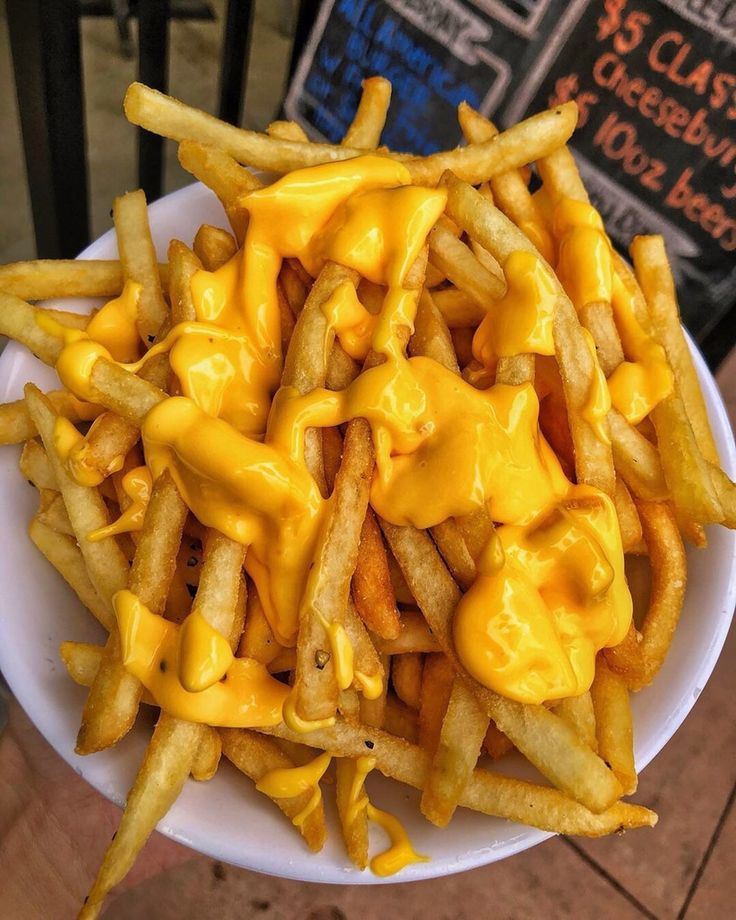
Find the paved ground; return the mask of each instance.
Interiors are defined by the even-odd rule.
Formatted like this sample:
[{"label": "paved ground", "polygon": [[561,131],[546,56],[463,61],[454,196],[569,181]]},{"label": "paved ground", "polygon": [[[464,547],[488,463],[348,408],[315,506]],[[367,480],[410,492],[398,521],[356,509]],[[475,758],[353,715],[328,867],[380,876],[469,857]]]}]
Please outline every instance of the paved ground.
[{"label": "paved ground", "polygon": [[[733,706],[736,635],[733,631],[714,676],[679,733],[643,775],[637,800],[655,808],[661,816],[657,831],[592,842],[556,839],[501,864],[441,880],[370,889],[310,885],[268,878],[198,858],[125,894],[105,912],[106,920],[198,920],[202,917],[277,920],[371,920],[399,915],[405,920],[439,918],[576,918],[705,918],[716,920],[733,916],[736,899],[736,723]],[[134,77],[134,64],[118,60],[112,24],[103,20],[88,20],[83,27],[94,235],[98,235],[110,226],[109,209],[112,196],[134,186],[135,134],[119,114],[125,85]],[[29,208],[21,157],[4,19],[0,19],[0,120],[7,129],[0,133],[0,262],[34,256]],[[278,31],[282,4],[260,2],[244,124],[261,128],[275,115],[281,98],[289,41]],[[172,26],[171,88],[188,101],[210,110],[214,105],[220,24],[177,23]],[[736,354],[721,371],[721,388],[736,411]],[[169,151],[166,190],[188,182]]]}]

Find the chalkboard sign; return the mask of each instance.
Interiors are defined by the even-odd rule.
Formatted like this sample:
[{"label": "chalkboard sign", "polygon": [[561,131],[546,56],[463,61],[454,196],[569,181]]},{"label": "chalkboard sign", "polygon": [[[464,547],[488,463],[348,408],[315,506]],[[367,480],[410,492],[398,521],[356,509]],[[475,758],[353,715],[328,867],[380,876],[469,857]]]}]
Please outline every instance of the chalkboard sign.
[{"label": "chalkboard sign", "polygon": [[[561,100],[576,99],[582,113],[572,146],[594,203],[600,208],[614,242],[625,246],[636,232],[664,233],[675,270],[684,320],[702,341],[724,326],[724,317],[736,315],[736,89],[736,0],[388,0],[324,0],[285,102],[286,113],[314,135],[338,142],[351,120],[358,102],[362,78],[378,73],[390,78],[395,90],[383,141],[394,149],[427,153],[462,142],[454,110],[463,99],[504,126]],[[717,357],[730,343],[722,342],[710,350]]]}]

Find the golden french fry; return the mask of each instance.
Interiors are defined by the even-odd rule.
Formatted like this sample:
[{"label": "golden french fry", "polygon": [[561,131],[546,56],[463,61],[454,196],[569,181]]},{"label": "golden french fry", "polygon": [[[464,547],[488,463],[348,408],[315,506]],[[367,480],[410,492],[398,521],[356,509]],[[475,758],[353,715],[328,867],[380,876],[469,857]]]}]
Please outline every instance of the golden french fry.
[{"label": "golden french fry", "polygon": [[491,719],[483,743],[483,748],[488,755],[493,759],[499,759],[514,749],[513,743],[500,731]]},{"label": "golden french fry", "polygon": [[309,137],[301,126],[293,121],[277,120],[270,123],[266,129],[266,133],[271,137],[286,140],[305,142],[309,142]]},{"label": "golden french fry", "polygon": [[170,268],[169,285],[168,289],[169,295],[172,325],[182,322],[197,320],[191,289],[191,282],[196,272],[202,268],[202,263],[197,255],[183,243],[178,240],[172,240],[168,249],[168,256]]},{"label": "golden french fry", "polygon": [[284,651],[275,638],[266,617],[259,596],[252,583],[248,592],[246,615],[243,632],[238,651],[239,655],[251,658],[265,665],[269,665]]},{"label": "golden french fry", "polygon": [[606,663],[616,672],[622,674],[629,689],[638,690],[650,683],[663,664],[669,650],[683,604],[687,579],[686,556],[674,513],[666,503],[638,502],[637,506],[641,521],[651,567],[651,586],[648,606],[640,631],[640,638],[636,645],[637,653],[632,653],[626,646],[634,640],[630,638],[620,646],[605,650]]},{"label": "golden french fry", "polygon": [[386,639],[394,639],[399,636],[401,627],[392,587],[386,552],[381,533],[372,510],[368,507],[361,531],[360,544],[355,569],[352,579],[352,597],[357,611],[367,628],[377,636]]},{"label": "golden french fry", "polygon": [[138,327],[142,340],[149,343],[153,341],[167,317],[168,310],[163,297],[155,250],[151,236],[145,194],[141,189],[115,199],[113,206],[113,217],[121,262],[126,278],[141,285],[138,303]]},{"label": "golden french fry", "polygon": [[720,467],[709,463],[709,470],[712,482],[722,509],[724,514],[723,524],[731,529],[736,528],[736,486]]},{"label": "golden french fry", "polygon": [[190,773],[202,735],[202,726],[177,720],[161,713],[139,772],[127,798],[125,809],[115,836],[108,848],[96,878],[79,916],[81,920],[91,920],[97,916],[109,891],[122,880],[132,867],[138,854],[160,819],[164,816],[176,799]]},{"label": "golden french fry", "polygon": [[[274,739],[265,737],[252,731],[229,729],[220,729],[223,753],[240,772],[257,782],[267,773],[273,770],[293,767],[297,762],[283,751]],[[321,850],[326,838],[326,829],[323,803],[321,801],[298,829],[310,849],[314,852]],[[289,819],[293,820],[308,805],[312,792],[308,790],[291,798],[272,798],[274,802]]]},{"label": "golden french fry", "polygon": [[442,827],[448,824],[460,800],[461,796],[476,765],[483,741],[489,725],[489,718],[480,706],[473,693],[460,677],[455,676],[446,712],[443,720],[439,739],[425,783],[421,803],[421,810],[425,817],[435,825]]},{"label": "golden french fry", "polygon": [[376,647],[380,653],[392,656],[414,652],[420,653],[427,652],[435,652],[439,650],[439,646],[424,618],[419,612],[410,610],[401,612],[400,623],[400,634],[394,639],[388,640],[376,639]]},{"label": "golden french fry", "polygon": [[[615,478],[611,447],[600,438],[587,419],[585,410],[596,372],[594,355],[588,347],[574,308],[560,287],[556,304],[553,327],[556,355],[568,409],[570,428],[575,448],[575,458],[578,480],[596,486],[611,496],[615,490]],[[498,259],[502,266],[512,251],[524,250],[536,253],[535,248],[514,224],[469,185],[449,175],[447,209],[452,219]]]},{"label": "golden french fry", "polygon": [[676,380],[676,386],[681,397],[697,443],[705,459],[719,466],[719,458],[712,432],[704,399],[690,351],[682,329],[674,281],[662,236],[636,236],[631,245],[631,252],[637,277],[647,303],[652,331],[656,340],[663,346]]},{"label": "golden french fry", "polygon": [[383,729],[390,734],[411,742],[416,742],[418,730],[418,720],[416,710],[409,707],[390,692],[387,696],[383,724]]},{"label": "golden french fry", "polygon": [[6,292],[0,291],[0,335],[4,335],[24,345],[38,358],[46,364],[54,365],[63,347],[61,339],[44,330],[36,320],[48,312]]},{"label": "golden french fry", "polygon": [[[27,301],[36,301],[72,297],[99,297],[110,298],[120,294],[124,284],[124,274],[122,264],[117,260],[97,260],[76,259],[72,260],[47,260],[21,261],[0,266],[0,290]],[[158,269],[163,283],[167,282],[168,266],[159,264]],[[57,319],[60,311],[50,311]]]},{"label": "golden french fry", "polygon": [[436,751],[455,678],[455,672],[449,659],[442,653],[426,654],[422,677],[421,696],[418,719],[418,744],[424,750],[432,754]]},{"label": "golden french fry", "polygon": [[[367,813],[367,807],[357,808],[353,796],[353,787],[356,780],[356,760],[352,758],[337,758],[335,765],[335,789],[336,801],[343,839],[349,859],[362,871],[368,864],[368,849],[369,843]],[[368,799],[364,798],[366,807]]]},{"label": "golden french fry", "polygon": [[578,118],[577,105],[573,102],[569,102],[529,117],[485,142],[434,154],[422,159],[409,160],[406,164],[412,175],[412,182],[421,185],[435,185],[446,170],[451,170],[462,180],[475,185],[539,159],[565,144],[572,134]]},{"label": "golden french fry", "polygon": [[[588,744],[594,752],[599,753],[596,735],[596,719],[590,691],[577,696],[560,700],[554,707],[555,714],[573,728],[581,740]],[[605,756],[601,754],[606,762],[610,763]]]},{"label": "golden french fry", "polygon": [[[22,399],[0,405],[0,445],[13,444],[36,437],[37,431],[29,415],[25,399]],[[91,420],[97,417],[102,411],[100,407],[90,403],[82,402],[66,391],[52,391],[45,394],[47,398],[58,414],[74,422]]]},{"label": "golden french fry", "polygon": [[24,478],[38,489],[57,490],[58,486],[51,464],[44,449],[38,441],[34,439],[25,442],[19,461],[19,469]]},{"label": "golden french fry", "polygon": [[608,415],[609,428],[611,435],[613,453],[616,470],[633,494],[642,499],[657,501],[667,499],[668,489],[664,476],[661,459],[657,448],[635,428],[615,409],[611,409]]},{"label": "golden french fry", "polygon": [[399,699],[412,709],[418,710],[420,705],[422,681],[423,658],[420,653],[411,652],[393,656],[391,660],[391,677],[394,690]]},{"label": "golden french fry", "polygon": [[476,575],[476,566],[475,561],[468,548],[457,520],[448,519],[442,523],[431,528],[432,536],[445,562],[453,577],[462,588],[468,589],[475,579]]},{"label": "golden french fry", "polygon": [[41,505],[36,517],[39,522],[50,529],[59,534],[74,536],[74,531],[71,525],[62,496],[57,492],[54,491],[49,493],[47,501],[44,501],[44,496],[42,495]]},{"label": "golden french fry", "polygon": [[342,141],[342,146],[371,150],[378,147],[387,116],[390,103],[392,86],[389,80],[379,76],[374,76],[362,81],[362,94],[355,116]]},{"label": "golden french fry", "polygon": [[176,141],[196,141],[219,149],[239,161],[255,168],[280,173],[296,169],[353,157],[362,152],[353,148],[281,139],[235,127],[140,83],[132,83],[128,88],[124,101],[125,116],[131,123]]},{"label": "golden french fry", "polygon": [[[655,825],[657,817],[650,809],[618,802],[599,813],[594,813],[558,790],[475,768],[462,794],[459,804],[477,811],[558,833],[595,837],[629,828]],[[378,729],[337,720],[332,728],[315,730],[309,735],[311,743],[337,756],[356,757],[368,752],[376,759],[376,769],[385,775],[418,789],[423,789],[430,762],[430,755],[416,746]],[[264,731],[297,742],[303,737],[282,725]]]},{"label": "golden french fry", "polygon": [[236,238],[240,243],[244,239],[248,217],[247,213],[239,204],[241,197],[262,186],[260,180],[236,161],[232,156],[222,150],[205,143],[201,143],[194,139],[185,139],[179,144],[178,156],[181,166],[214,192],[222,204]]},{"label": "golden french fry", "polygon": [[61,643],[59,651],[61,660],[72,680],[79,685],[85,687],[90,687],[98,671],[104,648],[98,645],[86,643],[66,641]]},{"label": "golden french fry", "polygon": [[619,525],[624,553],[633,553],[640,554],[646,551],[643,541],[642,527],[634,501],[623,479],[617,477],[614,498],[614,502]]},{"label": "golden french fry", "polygon": [[82,603],[108,631],[114,626],[114,620],[109,605],[103,602],[90,581],[82,554],[76,544],[76,540],[69,536],[56,532],[37,519],[33,519],[29,528],[29,535],[33,543],[76,593]]},{"label": "golden french fry", "polygon": [[494,301],[502,297],[506,288],[505,280],[491,273],[481,264],[470,248],[444,227],[437,224],[429,234],[430,261],[437,268],[459,289],[475,300],[479,307],[487,309]]},{"label": "golden french fry", "polygon": [[442,314],[447,324],[450,329],[473,327],[477,326],[485,316],[486,310],[478,304],[476,300],[463,291],[453,287],[432,291],[432,297],[435,304]]},{"label": "golden french fry", "polygon": [[500,696],[481,686],[465,672],[456,654],[451,634],[451,620],[460,595],[458,589],[427,535],[408,527],[398,527],[383,522],[382,526],[388,542],[402,569],[410,587],[441,648],[472,689],[487,714],[532,764],[557,787],[597,814],[604,811],[621,795],[621,786],[613,774],[569,726],[543,706],[525,705]]},{"label": "golden french fry", "polygon": [[711,478],[709,466],[702,453],[681,398],[676,394],[671,394],[651,410],[651,418],[657,432],[658,450],[663,472],[674,504],[679,513],[699,523],[722,522],[724,514]]},{"label": "golden french fry", "polygon": [[220,734],[217,730],[209,726],[202,726],[201,738],[193,758],[191,766],[191,777],[198,782],[204,782],[210,780],[215,774],[218,768],[222,751],[222,743]]},{"label": "golden french fry", "polygon": [[206,271],[215,271],[232,258],[237,250],[237,243],[233,236],[225,230],[208,224],[204,224],[198,229],[193,242],[193,249]]},{"label": "golden french fry", "polygon": [[[125,561],[125,578],[115,591],[127,586],[154,613],[162,614],[173,575],[187,510],[170,475],[165,471],[154,484],[129,576]],[[119,631],[113,628],[107,641],[100,667],[86,702],[77,739],[76,753],[88,754],[110,747],[126,734],[134,723],[142,691],[140,683],[122,664]],[[90,545],[98,546],[108,541],[100,541]]]},{"label": "golden french fry", "polygon": [[595,676],[590,692],[594,711],[595,730],[600,755],[611,768],[621,783],[626,795],[634,794],[637,787],[637,777],[633,747],[633,726],[628,690],[623,678],[610,669],[604,656],[598,655]]},{"label": "golden french fry", "polygon": [[[382,728],[384,724],[387,703],[388,683],[388,679],[384,679],[382,683],[382,689],[380,695],[373,699],[368,699],[363,695],[360,699],[360,721],[377,728]],[[379,653],[379,662],[383,673],[387,676],[389,669],[389,659],[387,655]]]}]

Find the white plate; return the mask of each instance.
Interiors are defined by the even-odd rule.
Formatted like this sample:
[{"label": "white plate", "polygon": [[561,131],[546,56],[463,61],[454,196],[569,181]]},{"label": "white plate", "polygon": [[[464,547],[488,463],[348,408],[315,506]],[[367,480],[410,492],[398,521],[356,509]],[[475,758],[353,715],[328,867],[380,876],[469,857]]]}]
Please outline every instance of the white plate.
[{"label": "white plate", "polygon": [[[376,775],[369,778],[369,791],[377,805],[395,812],[405,823],[418,851],[431,856],[431,862],[413,865],[396,877],[384,880],[351,866],[343,853],[333,814],[330,839],[321,854],[311,855],[278,810],[228,765],[224,764],[213,781],[203,784],[191,782],[158,828],[167,835],[214,858],[264,873],[317,882],[364,884],[425,879],[465,870],[510,856],[549,837],[543,832],[461,810],[446,830],[438,830],[421,818],[417,793]],[[22,481],[17,470],[18,448],[0,448],[0,503],[3,526],[0,536],[0,668],[19,701],[44,736],[78,773],[110,799],[121,805],[133,779],[150,731],[150,718],[143,721],[116,749],[83,759],[72,752],[86,691],[72,683],[59,659],[58,648],[62,640],[102,641],[102,631],[28,540],[25,529],[36,508],[36,491]],[[736,594],[736,535],[723,528],[709,527],[707,551],[689,550],[689,581],[685,606],[669,657],[653,686],[634,697],[636,763],[640,770],[661,750],[688,714],[712,671],[728,631]],[[209,190],[194,184],[164,198],[150,207],[153,235],[162,261],[171,237],[189,243],[201,222],[225,225],[221,208]],[[0,402],[20,397],[26,380],[53,387],[56,375],[13,342],[0,357]],[[728,419],[715,384],[699,354],[695,358],[717,442],[728,473],[736,473],[736,453]],[[90,246],[81,257],[115,258],[117,245],[111,231]],[[510,759],[503,769],[530,776],[521,763]],[[79,302],[79,309],[89,309],[89,302]]]}]

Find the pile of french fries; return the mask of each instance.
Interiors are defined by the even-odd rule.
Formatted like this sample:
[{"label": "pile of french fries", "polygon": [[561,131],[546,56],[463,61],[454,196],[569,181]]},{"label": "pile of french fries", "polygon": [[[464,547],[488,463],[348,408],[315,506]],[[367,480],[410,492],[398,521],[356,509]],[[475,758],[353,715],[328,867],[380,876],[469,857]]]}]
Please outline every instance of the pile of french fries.
[{"label": "pile of french fries", "polygon": [[[334,494],[328,536],[316,560],[320,619],[302,619],[296,649],[280,647],[243,568],[246,548],[195,520],[168,473],[155,480],[140,529],[91,540],[87,537],[131,509],[135,499],[123,487],[124,474],[141,465],[140,426],[148,411],[164,399],[173,382],[166,354],[148,362],[138,376],[102,358],[92,368],[93,401],[85,402],[62,390],[46,393],[29,383],[23,400],[0,406],[0,444],[22,444],[20,471],[39,492],[39,508],[30,525],[29,537],[109,634],[104,647],[66,641],[60,654],[72,680],[89,689],[75,750],[84,756],[111,747],[132,729],[141,703],[154,703],[123,663],[111,598],[126,587],[159,616],[180,616],[194,606],[240,656],[249,656],[300,689],[305,719],[338,713],[334,725],[304,735],[281,724],[267,730],[225,729],[183,721],[161,711],[120,822],[80,916],[94,917],[190,777],[203,782],[215,775],[222,754],[254,783],[274,769],[295,767],[324,751],[336,758],[336,800],[347,854],[359,869],[368,866],[367,812],[348,815],[353,760],[369,754],[380,773],[421,790],[421,813],[438,827],[448,824],[458,806],[559,833],[596,836],[656,823],[653,811],[620,800],[637,789],[629,695],[652,681],[668,652],[687,585],[683,538],[704,546],[706,523],[736,526],[736,490],[722,470],[689,350],[681,328],[672,276],[661,237],[636,237],[631,248],[633,269],[618,255],[615,273],[634,297],[640,325],[663,347],[675,378],[674,391],[637,427],[612,408],[606,420],[611,444],[596,436],[583,410],[596,372],[609,377],[625,357],[610,303],[591,304],[579,316],[561,289],[554,310],[554,359],[523,355],[500,359],[491,376],[471,354],[472,334],[506,288],[503,265],[515,250],[554,252],[545,214],[529,187],[532,163],[550,202],[588,198],[567,145],[578,116],[573,102],[534,116],[502,132],[464,103],[458,112],[467,146],[421,158],[379,148],[392,88],[386,79],[366,80],[359,109],[341,146],[310,142],[299,125],[275,121],[263,135],[234,127],[137,83],[128,88],[124,108],[129,121],[178,142],[180,164],[220,198],[233,232],[202,225],[191,246],[173,239],[165,265],[157,262],[142,191],[117,198],[113,212],[120,261],[37,261],[0,267],[0,330],[53,366],[62,346],[38,318],[44,315],[67,327],[84,328],[90,317],[31,304],[51,297],[117,297],[128,279],[141,285],[137,328],[147,348],[177,323],[195,318],[189,282],[198,269],[215,270],[236,254],[247,228],[243,198],[262,184],[250,168],[276,174],[374,151],[402,158],[416,185],[447,187],[447,208],[429,236],[427,270],[415,281],[422,294],[407,353],[428,356],[476,385],[534,383],[540,398],[540,427],[570,477],[601,489],[615,500],[625,552],[649,558],[652,592],[622,645],[600,652],[591,691],[548,705],[524,705],[485,689],[465,671],[453,647],[451,623],[460,596],[475,581],[476,560],[494,528],[487,508],[423,531],[381,521],[369,505],[368,484],[375,464],[370,429],[363,419],[309,435],[307,460],[325,495]],[[351,272],[332,263],[313,279],[296,260],[287,259],[279,275],[284,369],[282,382],[305,393],[319,386],[344,389],[361,369],[326,332],[321,304]],[[371,701],[350,688],[338,692],[325,641],[324,622],[343,624],[354,647],[357,670],[382,677],[382,694]],[[82,486],[58,455],[53,432],[60,415],[86,433],[85,463],[100,483]],[[493,762],[516,749],[544,778],[534,784],[494,772]],[[328,832],[321,803],[297,829],[310,849],[319,851]],[[273,800],[289,820],[299,815],[311,797],[308,790],[292,798]],[[542,228],[533,241],[520,228]]]}]

